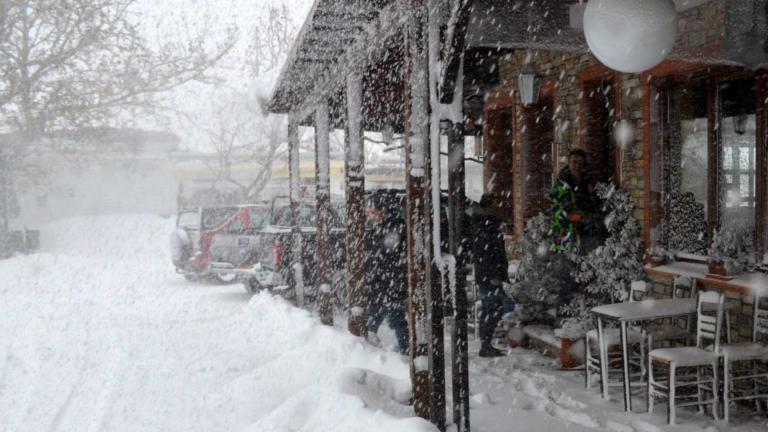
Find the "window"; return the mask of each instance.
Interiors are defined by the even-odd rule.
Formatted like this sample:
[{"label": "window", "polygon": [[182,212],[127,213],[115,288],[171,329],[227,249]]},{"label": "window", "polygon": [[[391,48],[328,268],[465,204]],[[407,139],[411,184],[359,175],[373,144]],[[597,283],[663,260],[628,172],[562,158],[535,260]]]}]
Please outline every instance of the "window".
[{"label": "window", "polygon": [[270,209],[266,207],[249,207],[248,212],[250,220],[250,226],[251,230],[257,230],[270,223]]},{"label": "window", "polygon": [[720,212],[720,226],[741,234],[753,248],[754,234],[756,230],[756,208],[757,202],[756,187],[757,173],[756,144],[757,138],[756,125],[754,79],[725,81],[718,86],[718,94],[720,116],[718,131],[721,156],[722,174],[719,184]]},{"label": "window", "polygon": [[194,211],[187,211],[179,213],[178,217],[178,221],[177,225],[182,228],[193,229],[200,229],[200,213],[196,210]]},{"label": "window", "polygon": [[583,146],[589,155],[587,162],[589,171],[597,182],[608,182],[614,178],[616,170],[616,151],[613,138],[615,115],[616,90],[612,78],[603,78],[599,80],[584,82],[583,87],[584,128],[583,133],[584,142]]},{"label": "window", "polygon": [[[740,233],[750,249],[762,254],[768,241],[768,216],[765,211],[766,199],[760,196],[760,181],[766,182],[766,163],[760,162],[761,152],[758,143],[758,123],[766,120],[757,114],[756,101],[763,101],[754,77],[741,75],[731,78],[709,75],[680,78],[666,78],[654,82],[652,95],[651,129],[652,133],[651,154],[651,210],[651,242],[673,250],[705,255],[714,230],[727,229]],[[768,190],[768,182],[761,189]]]},{"label": "window", "polygon": [[660,107],[660,123],[657,138],[660,142],[656,147],[655,158],[661,167],[654,172],[662,177],[661,183],[657,185],[659,197],[657,204],[662,210],[662,226],[660,242],[668,249],[703,255],[708,247],[707,234],[710,218],[708,210],[709,194],[707,182],[701,180],[706,177],[709,164],[709,122],[707,113],[706,80],[682,82],[667,82],[657,94]]},{"label": "window", "polygon": [[234,214],[237,212],[237,208],[231,207],[223,207],[219,208],[204,208],[202,212],[202,223],[204,229],[212,229],[217,228],[229,219]]}]

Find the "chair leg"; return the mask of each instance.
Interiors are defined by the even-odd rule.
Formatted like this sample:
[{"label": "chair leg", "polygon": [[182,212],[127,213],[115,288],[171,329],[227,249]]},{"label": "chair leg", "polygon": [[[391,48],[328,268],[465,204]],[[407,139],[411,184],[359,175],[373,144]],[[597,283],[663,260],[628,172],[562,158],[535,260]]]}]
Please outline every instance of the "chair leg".
[{"label": "chair leg", "polygon": [[591,386],[590,371],[591,359],[589,343],[589,338],[586,336],[584,340],[585,344],[585,388],[589,390]]},{"label": "chair leg", "polygon": [[652,386],[654,382],[653,379],[653,366],[651,357],[649,355],[648,362],[648,370],[647,368],[648,373],[647,378],[648,378],[647,385],[647,409],[648,413],[652,413],[654,404]]},{"label": "chair leg", "polygon": [[717,360],[712,363],[713,375],[712,387],[713,395],[713,404],[712,413],[714,420],[718,420],[719,408],[719,372],[718,368],[719,360]]},{"label": "chair leg", "polygon": [[675,404],[676,396],[675,375],[676,370],[676,364],[673,362],[669,362],[669,371],[668,394],[668,424],[675,424],[676,420],[676,408]]},{"label": "chair leg", "polygon": [[732,378],[730,375],[730,361],[726,356],[724,359],[724,367],[723,374],[724,378],[723,395],[723,406],[724,418],[725,422],[729,422],[729,415],[730,395]]},{"label": "chair leg", "polygon": [[759,394],[758,379],[757,375],[759,374],[758,361],[754,360],[752,362],[752,373],[754,377],[753,380],[753,396],[755,399],[756,411],[760,414],[762,411],[762,407],[760,403],[760,399],[758,397]]},{"label": "chair leg", "polygon": [[[640,343],[640,362],[639,362],[641,370],[641,379],[647,379],[647,374],[645,358],[646,358],[646,351],[644,343],[644,338],[641,338]],[[650,347],[648,347],[648,351],[650,351]]]},{"label": "chair leg", "polygon": [[704,413],[704,408],[702,404],[703,400],[703,390],[701,382],[702,382],[702,369],[700,365],[697,368],[697,376],[696,374],[698,384],[697,385],[697,399],[699,403],[698,408],[698,413]]},{"label": "chair leg", "polygon": [[725,324],[726,336],[726,340],[728,344],[731,344],[732,342],[731,338],[730,313],[728,309],[725,309]]}]

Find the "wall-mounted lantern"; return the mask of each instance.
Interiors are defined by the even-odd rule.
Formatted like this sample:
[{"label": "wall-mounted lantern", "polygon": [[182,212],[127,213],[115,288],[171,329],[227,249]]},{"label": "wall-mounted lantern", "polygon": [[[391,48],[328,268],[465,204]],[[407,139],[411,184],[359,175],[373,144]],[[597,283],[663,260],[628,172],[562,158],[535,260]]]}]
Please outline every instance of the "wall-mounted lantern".
[{"label": "wall-mounted lantern", "polygon": [[745,113],[741,113],[734,117],[733,116],[734,128],[735,132],[739,135],[744,135],[747,131],[748,115]]},{"label": "wall-mounted lantern", "polygon": [[518,77],[518,89],[521,101],[524,106],[528,106],[536,104],[538,101],[541,87],[544,77],[536,72],[532,64],[528,63]]}]

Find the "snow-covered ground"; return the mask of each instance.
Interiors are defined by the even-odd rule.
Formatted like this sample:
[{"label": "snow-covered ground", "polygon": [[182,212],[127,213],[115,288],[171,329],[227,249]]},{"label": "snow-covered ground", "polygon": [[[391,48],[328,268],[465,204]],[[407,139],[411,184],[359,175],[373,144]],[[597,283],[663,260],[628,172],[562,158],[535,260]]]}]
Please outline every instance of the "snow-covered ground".
[{"label": "snow-covered ground", "polygon": [[[416,418],[407,403],[410,395],[407,359],[392,352],[381,350],[349,335],[343,328],[327,328],[309,313],[267,293],[250,296],[241,285],[212,285],[188,282],[173,272],[167,246],[172,221],[151,216],[82,217],[45,226],[42,253],[0,261],[0,431],[433,431],[431,424]],[[550,360],[526,350],[515,350],[507,357],[491,360],[474,358],[477,347],[473,345],[471,364],[472,417],[473,431],[548,430],[647,432],[666,430],[661,404],[656,414],[624,414],[618,401],[604,402],[596,389],[584,391],[581,373],[557,371]],[[682,415],[681,425],[669,429],[682,431],[715,430],[763,431],[768,427],[766,416],[743,420],[729,427],[694,413]],[[384,345],[391,345],[391,333],[381,330]]]}]

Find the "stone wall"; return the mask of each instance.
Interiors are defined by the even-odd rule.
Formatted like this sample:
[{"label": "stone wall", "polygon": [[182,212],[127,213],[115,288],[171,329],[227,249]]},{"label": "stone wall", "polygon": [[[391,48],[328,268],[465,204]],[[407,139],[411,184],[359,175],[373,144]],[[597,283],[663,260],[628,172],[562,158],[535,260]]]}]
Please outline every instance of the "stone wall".
[{"label": "stone wall", "polygon": [[[729,310],[731,336],[734,343],[752,341],[752,328],[754,297],[745,295],[734,292],[726,291],[725,308]],[[649,281],[653,298],[672,298],[672,293],[671,282],[667,279],[651,277]]]},{"label": "stone wall", "polygon": [[[582,103],[584,98],[582,82],[585,74],[600,67],[599,63],[590,53],[542,51],[535,50],[530,52],[518,51],[503,57],[499,62],[500,82],[487,96],[486,106],[499,100],[514,101],[518,122],[518,132],[521,128],[521,116],[522,108],[518,97],[509,98],[517,93],[517,78],[526,60],[530,60],[537,71],[545,76],[545,86],[554,85],[555,92],[554,101],[556,108],[554,114],[557,165],[553,167],[553,173],[567,162],[564,157],[570,149],[580,147],[583,132]],[[633,139],[623,150],[621,160],[621,182],[635,200],[636,207],[635,216],[640,223],[644,224],[645,194],[645,169],[648,162],[644,157],[644,128],[648,118],[643,106],[647,83],[653,76],[654,70],[646,74],[615,74],[621,92],[618,119],[625,120],[633,127]],[[714,0],[698,7],[690,9],[680,14],[678,40],[668,63],[662,67],[668,72],[674,61],[715,64],[722,61],[726,19],[725,14],[727,0]],[[734,341],[747,340],[751,338],[753,298],[728,291],[726,304],[731,310],[731,328]],[[524,222],[523,213],[524,197],[520,186],[526,181],[523,165],[520,133],[515,142],[516,149],[514,163],[515,222],[517,234],[521,233]],[[671,296],[671,282],[662,280],[651,280],[654,295],[661,298]]]},{"label": "stone wall", "polygon": [[[500,80],[498,85],[487,94],[486,107],[502,99],[508,101],[517,93],[517,78],[526,60],[530,60],[537,71],[545,76],[545,86],[553,84],[556,91],[554,119],[557,168],[553,167],[553,173],[565,164],[565,157],[570,149],[580,147],[583,132],[582,105],[583,98],[582,79],[585,71],[601,67],[598,61],[589,53],[534,50],[529,52],[520,50],[504,56],[499,61]],[[644,122],[648,121],[643,113],[644,79],[651,77],[638,74],[616,74],[620,96],[620,106],[616,118],[627,121],[634,131],[632,141],[621,150],[620,169],[622,186],[627,189],[636,202],[635,218],[644,225],[645,196],[644,191],[644,180],[645,167],[648,162],[644,158]],[[725,12],[726,0],[715,0],[680,13],[678,40],[670,59],[684,59],[690,61],[713,61],[713,56],[722,56],[722,45],[725,38]],[[523,155],[521,149],[522,108],[518,97],[513,97],[518,124],[513,169],[515,178],[514,185],[515,220],[516,234],[521,234],[525,223],[523,209],[526,201],[521,187],[527,179],[523,170]]]}]

